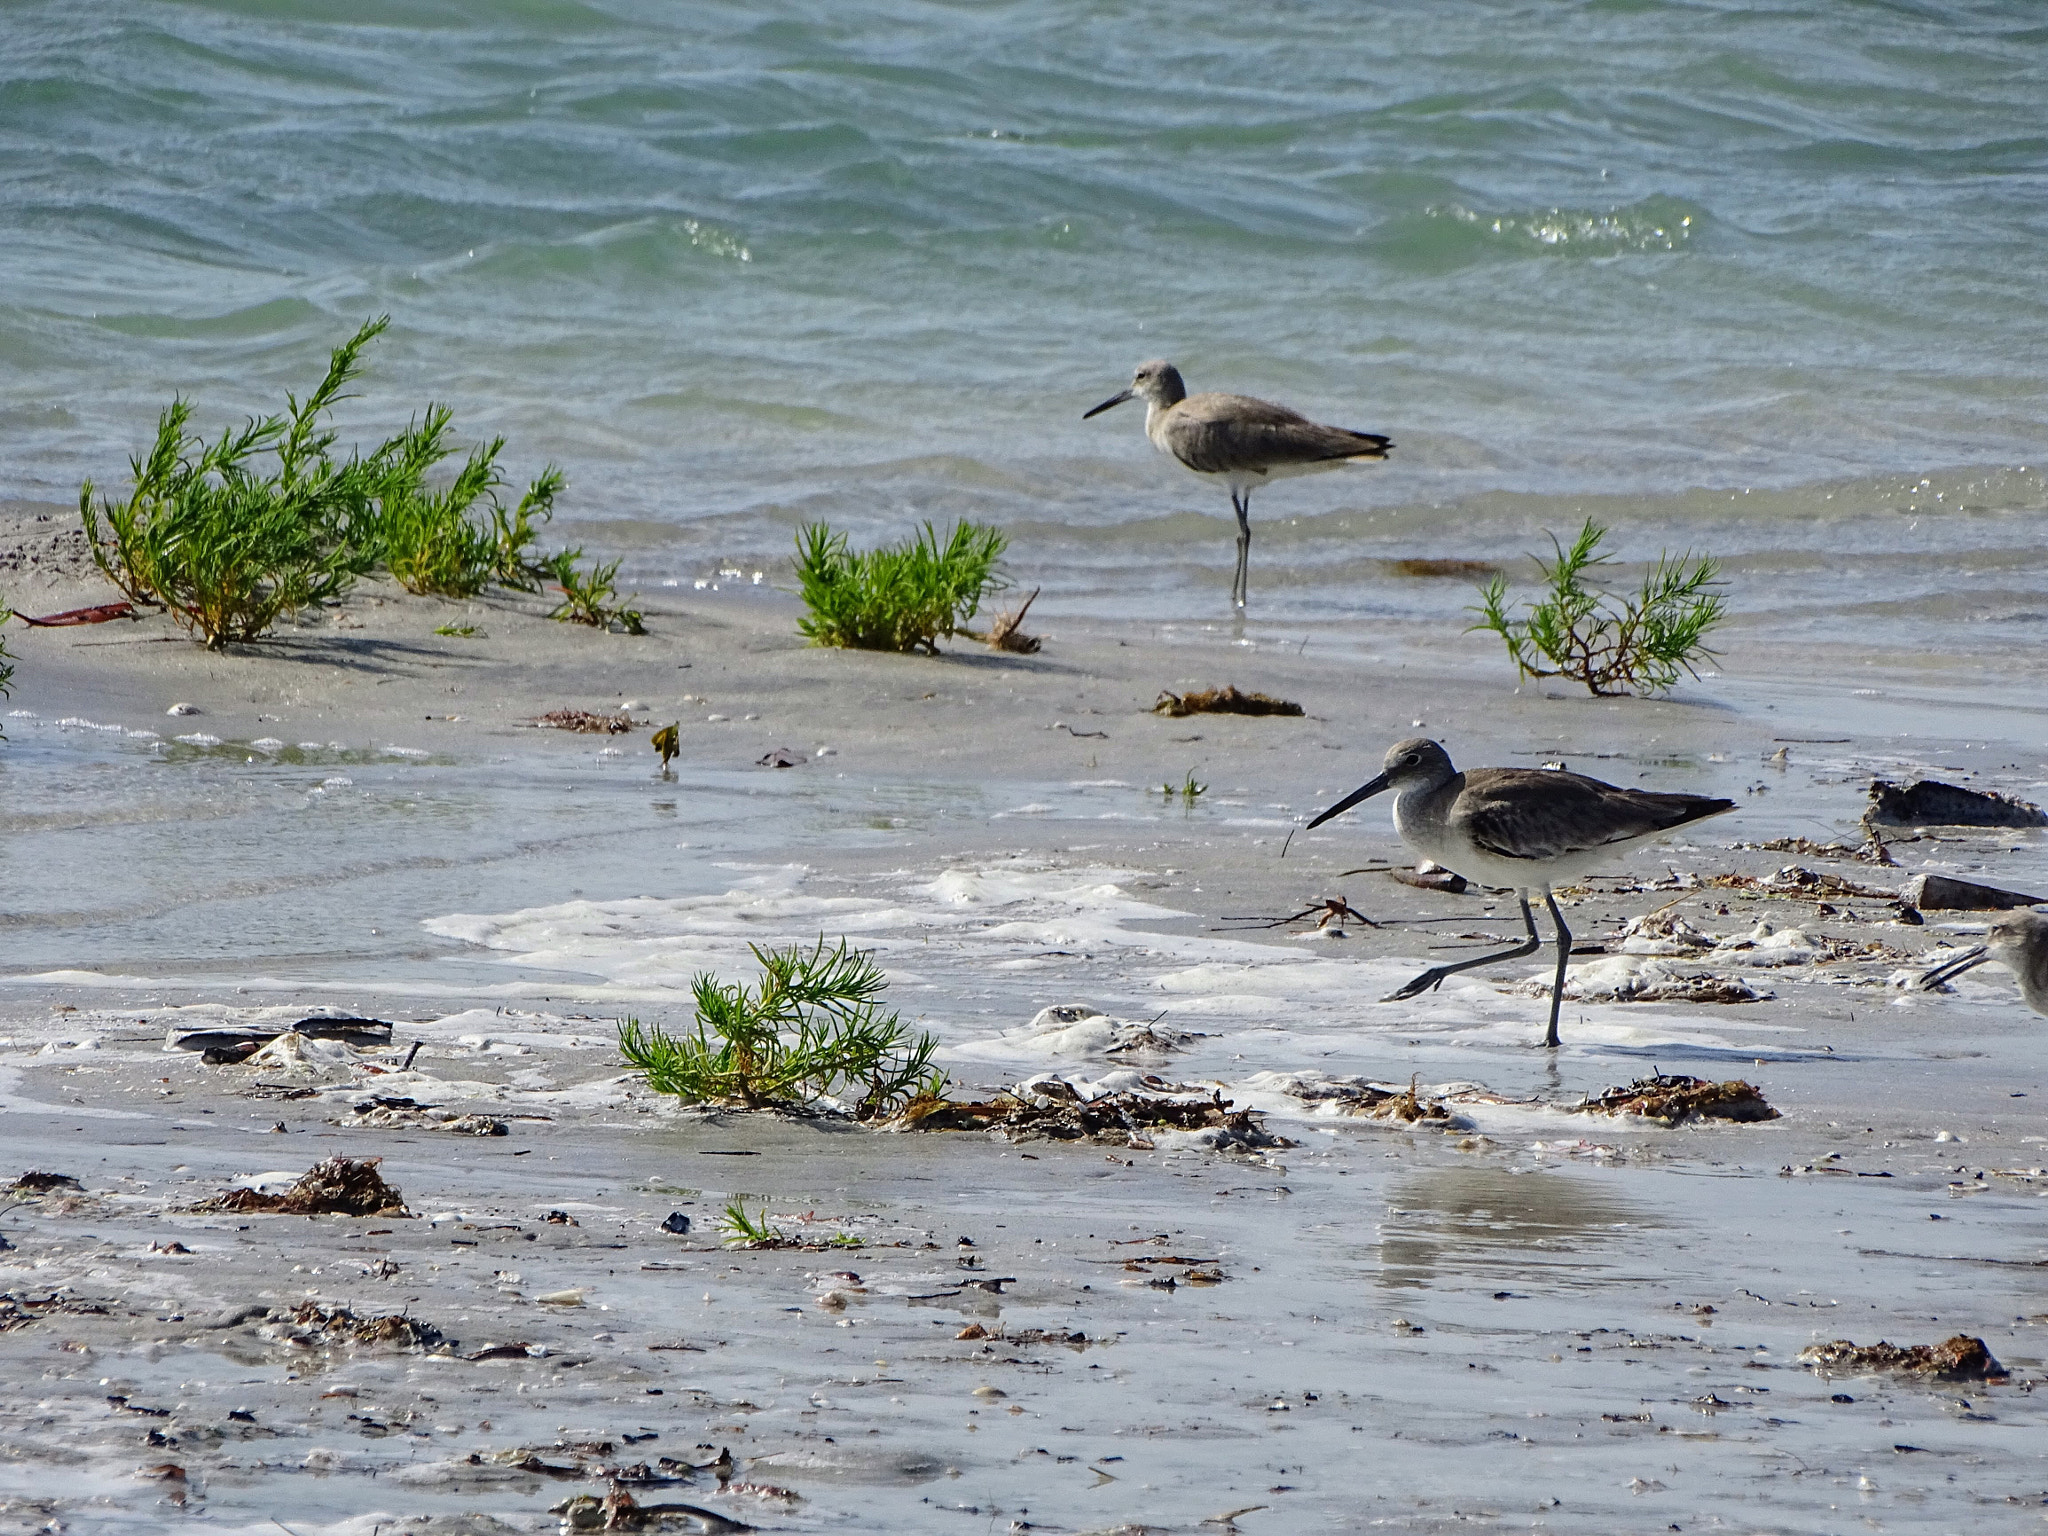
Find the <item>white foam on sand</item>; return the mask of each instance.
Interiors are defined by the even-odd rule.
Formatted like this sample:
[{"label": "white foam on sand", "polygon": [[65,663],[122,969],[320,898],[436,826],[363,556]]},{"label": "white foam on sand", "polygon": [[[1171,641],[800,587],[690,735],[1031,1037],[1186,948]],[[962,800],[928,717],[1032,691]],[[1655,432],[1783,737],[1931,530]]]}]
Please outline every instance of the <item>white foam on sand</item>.
[{"label": "white foam on sand", "polygon": [[[890,976],[889,1002],[942,1044],[939,1059],[957,1067],[1102,1062],[1154,1019],[1164,1036],[1189,1030],[1195,1038],[1165,1041],[1146,1060],[1170,1059],[1167,1075],[1228,1084],[1265,1069],[1385,1071],[1390,1052],[1411,1055],[1411,1043],[1525,1053],[1541,1023],[1526,997],[1509,994],[1513,969],[1454,978],[1428,998],[1389,1005],[1379,1001],[1427,964],[1421,956],[1360,958],[1206,933],[1160,931],[1192,915],[1128,893],[1128,871],[1105,867],[1062,868],[1007,859],[922,877],[910,870],[872,884],[872,894],[822,894],[803,865],[753,870],[716,895],[582,900],[497,914],[453,914],[426,922],[428,932],[485,950],[491,963],[548,971],[548,980],[488,988],[495,996],[547,988],[553,1001],[669,1002],[686,1019],[690,981],[701,972],[750,981],[758,969],[748,947],[847,939],[874,952]],[[1801,1030],[1684,1005],[1575,1004],[1567,1049],[1600,1053],[1740,1056],[1766,1037],[1781,1051]],[[1061,972],[1079,960],[1093,981],[1077,985]]]}]

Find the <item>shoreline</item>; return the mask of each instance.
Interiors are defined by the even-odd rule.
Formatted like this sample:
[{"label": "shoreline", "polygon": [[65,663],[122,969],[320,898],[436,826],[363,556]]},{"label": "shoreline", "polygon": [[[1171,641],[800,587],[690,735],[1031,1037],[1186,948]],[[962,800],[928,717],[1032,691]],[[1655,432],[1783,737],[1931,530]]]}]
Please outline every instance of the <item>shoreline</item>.
[{"label": "shoreline", "polygon": [[[1897,871],[1732,846],[1789,836],[1851,843],[1867,777],[1929,767],[2039,799],[2048,764],[2003,674],[1933,680],[1934,658],[1831,678],[1828,654],[1731,650],[1724,675],[1657,702],[1513,692],[1504,659],[1393,620],[1314,628],[1048,619],[1035,657],[959,643],[937,660],[807,648],[786,595],[754,589],[651,599],[645,639],[551,623],[532,598],[442,604],[371,584],[279,642],[208,654],[162,620],[24,633],[0,758],[12,884],[0,994],[0,1158],[81,1178],[82,1191],[21,1202],[0,1221],[0,1289],[95,1304],[0,1334],[11,1371],[41,1388],[0,1412],[17,1454],[0,1472],[0,1503],[83,1530],[261,1518],[288,1499],[298,1532],[553,1530],[549,1507],[636,1460],[736,1458],[735,1480],[801,1496],[724,1491],[708,1473],[635,1497],[690,1501],[763,1528],[947,1531],[998,1517],[1056,1529],[1168,1528],[1439,1530],[1450,1517],[1420,1490],[1457,1488],[1461,1529],[1747,1520],[1755,1498],[1824,1523],[1846,1484],[1898,1528],[1948,1527],[2038,1486],[2043,1309],[2033,1301],[2048,1093],[2035,1018],[1995,967],[1942,996],[1900,994],[1885,981],[1970,918],[1902,928],[1882,900],[1806,901],[1704,883],[1799,864],[1886,888],[1924,866],[2031,890],[2048,878],[2048,838],[2035,831],[1901,845]],[[747,946],[826,934],[876,949],[904,1017],[933,1032],[963,1093],[1055,1069],[1098,1079],[1122,1060],[1020,1032],[1041,1006],[1082,1002],[1186,1037],[1142,1069],[1222,1091],[1299,1145],[1262,1153],[997,1141],[679,1111],[623,1079],[611,1039],[620,1015],[686,1025],[692,973],[748,974]],[[1400,1006],[1374,1002],[1440,946],[1484,942],[1509,911],[1394,884],[1372,866],[1406,861],[1382,815],[1288,835],[1418,729],[1470,764],[1559,757],[1602,778],[1735,796],[1735,815],[1570,897],[1574,932],[1613,955],[1627,919],[1668,903],[1716,937],[1795,929],[1811,952],[1771,967],[1719,950],[1700,962],[1768,995],[1751,1005],[1572,1003],[1560,1053],[1535,1050],[1541,1008],[1506,965]],[[292,1018],[319,1007],[395,1020],[394,1053],[344,1059],[296,1098],[163,1045],[167,1030]],[[180,1215],[194,1197],[336,1155],[382,1156],[415,1221]],[[1659,1070],[1755,1081],[1783,1119],[1667,1130],[1570,1114],[1573,1099]],[[1926,1343],[1975,1333],[2015,1375],[1998,1388],[1817,1377],[1791,1357],[1823,1338]],[[516,1340],[528,1351],[479,1361],[284,1338],[278,1316],[210,1327],[225,1307],[306,1301],[420,1318],[473,1352]],[[1450,1133],[1319,1113],[1302,1085],[1350,1077],[1402,1084],[1486,1087]],[[868,1246],[816,1254],[717,1249],[716,1211],[735,1197],[802,1231],[808,1214]],[[1299,719],[1151,716],[1157,691],[1233,683],[1302,701]],[[372,1093],[507,1118],[504,1139],[350,1124]],[[626,705],[647,724],[620,736],[574,736],[521,724],[548,710]],[[1244,929],[1340,892],[1384,929]],[[1127,1246],[1217,1261],[1222,1284],[1164,1289]],[[659,778],[648,734],[682,720],[676,777]],[[49,610],[103,600],[90,580],[39,588]],[[1190,770],[1210,789],[1190,808],[1156,792]],[[433,625],[472,612],[486,639],[434,637]],[[807,758],[789,770],[754,766],[777,746]]]}]

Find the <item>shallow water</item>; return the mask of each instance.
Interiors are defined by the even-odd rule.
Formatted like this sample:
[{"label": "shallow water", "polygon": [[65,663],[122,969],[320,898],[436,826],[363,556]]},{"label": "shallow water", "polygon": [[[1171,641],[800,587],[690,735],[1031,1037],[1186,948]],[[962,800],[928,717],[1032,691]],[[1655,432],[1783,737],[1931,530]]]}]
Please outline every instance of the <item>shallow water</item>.
[{"label": "shallow water", "polygon": [[1590,512],[1614,519],[1626,561],[1689,545],[1726,560],[1739,619],[1797,639],[1894,637],[1988,651],[2040,643],[2048,314],[2039,297],[2047,37],[2030,6],[1988,2],[1926,14],[1884,5],[1435,5],[1423,19],[1313,3],[1253,17],[1222,4],[1179,6],[1169,27],[1145,7],[459,5],[328,18],[262,0],[157,10],[17,4],[0,24],[15,71],[0,100],[0,230],[11,253],[0,301],[0,492],[69,501],[83,476],[112,484],[174,390],[211,426],[275,404],[363,314],[395,315],[346,431],[367,436],[442,398],[472,434],[508,433],[515,474],[559,459],[572,480],[562,515],[649,588],[781,561],[798,520],[823,516],[866,537],[969,514],[1012,530],[1017,577],[1045,590],[1040,611],[1170,617],[1221,610],[1230,545],[1224,497],[1151,454],[1130,411],[1079,421],[1144,356],[1170,354],[1198,388],[1241,389],[1397,439],[1391,464],[1262,492],[1253,586],[1264,612],[1318,618],[1462,606],[1466,585],[1395,577],[1384,557],[1514,558]]}]

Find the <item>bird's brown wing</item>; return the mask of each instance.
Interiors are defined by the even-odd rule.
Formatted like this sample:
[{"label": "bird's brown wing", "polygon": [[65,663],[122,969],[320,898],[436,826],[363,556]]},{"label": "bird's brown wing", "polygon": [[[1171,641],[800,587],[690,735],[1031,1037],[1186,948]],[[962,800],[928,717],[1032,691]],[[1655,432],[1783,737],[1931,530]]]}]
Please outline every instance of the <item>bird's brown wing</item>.
[{"label": "bird's brown wing", "polygon": [[1732,809],[1733,801],[1696,795],[1635,790],[1559,770],[1482,769],[1468,773],[1451,818],[1474,844],[1498,858],[1535,860],[1561,857],[1625,843]]},{"label": "bird's brown wing", "polygon": [[1318,424],[1283,406],[1239,395],[1207,393],[1187,398],[1175,407],[1165,429],[1169,446],[1177,458],[1190,469],[1204,473],[1253,473],[1281,466],[1363,457],[1384,457],[1392,442],[1387,437]]}]

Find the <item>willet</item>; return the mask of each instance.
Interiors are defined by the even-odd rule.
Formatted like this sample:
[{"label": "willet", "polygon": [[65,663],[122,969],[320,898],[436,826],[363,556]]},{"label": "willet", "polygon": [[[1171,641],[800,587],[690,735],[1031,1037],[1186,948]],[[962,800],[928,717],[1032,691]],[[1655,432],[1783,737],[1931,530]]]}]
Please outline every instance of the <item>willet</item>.
[{"label": "willet", "polygon": [[1388,996],[1389,1001],[1415,996],[1459,972],[1536,953],[1540,946],[1529,893],[1540,889],[1556,930],[1557,958],[1545,1046],[1557,1047],[1561,992],[1573,939],[1552,894],[1552,882],[1609,865],[1620,849],[1734,808],[1729,799],[1631,789],[1560,770],[1490,767],[1459,773],[1440,744],[1418,736],[1389,749],[1381,774],[1307,823],[1311,829],[1385,789],[1394,789],[1393,818],[1402,840],[1425,857],[1473,881],[1516,891],[1528,939],[1514,948],[1432,968]]},{"label": "willet", "polygon": [[1247,396],[1210,392],[1189,396],[1178,369],[1163,359],[1139,364],[1130,387],[1084,413],[1084,421],[1135,397],[1146,401],[1145,433],[1157,449],[1173,454],[1186,468],[1198,474],[1226,481],[1239,528],[1233,603],[1242,609],[1248,596],[1249,496],[1253,487],[1281,478],[1323,471],[1356,461],[1384,459],[1393,443],[1385,436],[1318,424],[1285,407]]},{"label": "willet", "polygon": [[1992,961],[2003,963],[2015,973],[2024,999],[2036,1011],[2048,1016],[2048,915],[2024,911],[2001,918],[1987,929],[1986,942],[1925,971],[1919,984],[1924,988],[1935,987],[1978,965]]}]

